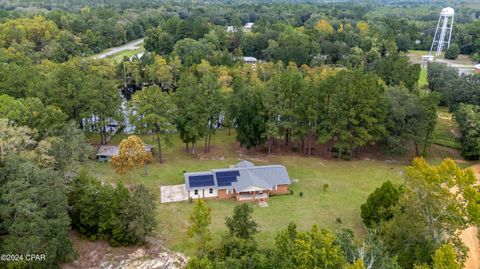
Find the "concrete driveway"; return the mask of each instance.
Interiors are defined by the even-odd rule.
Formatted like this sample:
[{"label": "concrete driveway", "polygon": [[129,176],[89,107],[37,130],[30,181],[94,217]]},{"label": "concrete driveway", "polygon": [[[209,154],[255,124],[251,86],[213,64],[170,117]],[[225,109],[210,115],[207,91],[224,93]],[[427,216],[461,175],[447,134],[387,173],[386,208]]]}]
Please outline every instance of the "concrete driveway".
[{"label": "concrete driveway", "polygon": [[188,195],[187,193],[185,184],[181,184],[179,185],[161,186],[160,189],[161,193],[160,200],[161,198],[161,203],[184,201],[188,200]]}]

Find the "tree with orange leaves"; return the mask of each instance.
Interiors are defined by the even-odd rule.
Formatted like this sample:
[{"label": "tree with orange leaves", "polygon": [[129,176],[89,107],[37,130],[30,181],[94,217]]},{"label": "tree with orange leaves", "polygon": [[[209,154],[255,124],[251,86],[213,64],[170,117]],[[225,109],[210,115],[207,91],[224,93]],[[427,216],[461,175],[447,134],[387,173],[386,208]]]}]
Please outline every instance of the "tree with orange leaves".
[{"label": "tree with orange leaves", "polygon": [[[143,165],[145,168],[145,174],[146,172],[146,163],[152,160],[152,154],[145,151],[145,147],[143,142],[138,136],[132,135],[127,138],[122,140],[119,146],[119,150],[118,155],[113,156],[111,159],[111,163],[114,168],[118,174],[125,174],[132,171],[137,168]],[[133,184],[133,174],[131,174],[132,186]]]}]

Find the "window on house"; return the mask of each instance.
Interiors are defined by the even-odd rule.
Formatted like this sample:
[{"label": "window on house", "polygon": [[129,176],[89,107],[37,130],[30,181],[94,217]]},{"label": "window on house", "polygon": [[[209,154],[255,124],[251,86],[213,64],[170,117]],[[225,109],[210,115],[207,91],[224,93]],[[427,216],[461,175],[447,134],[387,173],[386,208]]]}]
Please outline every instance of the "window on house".
[{"label": "window on house", "polygon": [[213,189],[211,187],[209,190],[210,195],[211,194],[213,194]]},{"label": "window on house", "polygon": [[226,192],[226,194],[231,194],[231,190],[227,189]]},{"label": "window on house", "polygon": [[194,190],[194,195],[198,195],[198,190]]}]

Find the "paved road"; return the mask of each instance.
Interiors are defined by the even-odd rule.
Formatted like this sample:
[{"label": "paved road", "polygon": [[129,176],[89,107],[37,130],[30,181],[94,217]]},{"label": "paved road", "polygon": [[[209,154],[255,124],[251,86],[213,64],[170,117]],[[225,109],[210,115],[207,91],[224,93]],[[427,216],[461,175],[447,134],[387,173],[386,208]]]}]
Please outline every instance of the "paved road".
[{"label": "paved road", "polygon": [[144,41],[144,38],[136,40],[125,44],[118,47],[111,48],[109,49],[105,52],[99,54],[94,57],[96,59],[101,59],[118,53],[127,50],[134,50],[140,47],[141,43],[142,45]]},{"label": "paved road", "polygon": [[[462,74],[473,74],[474,72],[474,65],[472,64],[460,64],[455,62],[455,60],[449,60],[441,58],[435,58],[434,62],[444,63],[451,67],[457,68],[459,72],[460,76]],[[407,55],[409,56],[411,62],[419,64],[424,68],[428,67],[427,66],[427,62],[422,60],[421,59],[421,55],[411,53]],[[429,52],[425,52],[425,56],[427,53]]]},{"label": "paved road", "polygon": [[463,64],[456,64],[451,62],[451,61],[444,59],[437,59],[434,61],[444,63],[451,67],[457,68],[459,72],[459,74],[473,74],[474,72],[474,67],[473,65]]}]

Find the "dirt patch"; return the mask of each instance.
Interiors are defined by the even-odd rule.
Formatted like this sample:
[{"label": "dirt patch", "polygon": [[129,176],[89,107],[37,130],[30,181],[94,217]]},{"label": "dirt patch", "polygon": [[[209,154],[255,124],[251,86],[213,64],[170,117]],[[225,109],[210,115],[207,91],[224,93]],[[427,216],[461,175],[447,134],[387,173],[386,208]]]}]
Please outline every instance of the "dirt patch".
[{"label": "dirt patch", "polygon": [[478,184],[480,184],[480,164],[477,164],[470,167],[470,169],[472,169],[474,173],[475,177],[476,176]]},{"label": "dirt patch", "polygon": [[464,266],[464,269],[479,269],[480,267],[480,243],[478,237],[477,227],[472,226],[468,228],[461,233],[460,237],[462,241],[469,249],[469,251],[467,259]]},{"label": "dirt patch", "polygon": [[[472,226],[462,231],[462,232],[460,237],[462,241],[469,249],[468,257],[465,263],[464,269],[480,269],[480,241],[478,237],[478,231],[476,226]],[[478,164],[470,167],[473,171],[477,179],[477,184],[480,184],[480,164]]]},{"label": "dirt patch", "polygon": [[148,243],[144,246],[126,247],[111,247],[107,241],[91,241],[81,238],[77,232],[73,231],[70,234],[70,238],[74,245],[75,250],[78,252],[79,256],[75,261],[61,265],[61,268],[66,269],[106,268],[111,269],[125,269],[129,268],[142,269],[172,269],[183,268],[187,262],[187,258],[181,254],[170,251],[164,245],[162,241],[152,237],[147,239]]},{"label": "dirt patch", "polygon": [[[235,145],[235,151],[241,158],[256,162],[263,162],[267,161],[269,156],[287,156],[306,157],[302,150],[301,142],[293,142],[286,146],[284,141],[280,141],[272,147],[270,155],[267,155],[267,148],[264,146],[259,146],[248,149],[240,146],[240,145],[237,141]],[[415,152],[413,146],[407,149],[407,153],[403,155],[394,155],[386,154],[379,145],[368,145],[357,148],[352,159],[356,160],[363,160],[382,161],[391,163],[410,164],[412,160],[415,156]],[[455,149],[434,144],[429,147],[428,154],[429,158],[436,159],[440,159],[449,158],[457,160],[463,159],[459,151]],[[310,157],[328,160],[334,160],[338,159],[335,153],[329,153],[329,143],[324,144],[313,144]]]}]

